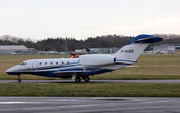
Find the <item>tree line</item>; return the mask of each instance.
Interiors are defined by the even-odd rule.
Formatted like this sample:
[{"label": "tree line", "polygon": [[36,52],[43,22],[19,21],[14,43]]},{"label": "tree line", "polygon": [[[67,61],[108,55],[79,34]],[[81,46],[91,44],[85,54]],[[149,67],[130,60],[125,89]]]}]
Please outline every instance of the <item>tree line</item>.
[{"label": "tree line", "polygon": [[[93,37],[89,37],[86,39],[82,40],[77,40],[74,38],[68,38],[58,37],[54,38],[54,37],[42,39],[43,40],[39,40],[36,42],[34,41],[29,38],[25,39],[24,38],[16,37],[9,35],[4,35],[0,37],[0,45],[24,45],[29,48],[34,48],[37,50],[41,51],[45,51],[56,50],[60,52],[65,51],[65,44],[67,39],[67,50],[70,51],[74,51],[75,49],[94,48],[110,48],[115,47],[120,48],[127,44],[132,38],[135,38],[132,36],[114,35],[110,35]],[[153,34],[156,36],[162,37],[164,40],[162,42],[154,43],[149,45],[146,50],[151,50],[151,47],[156,45],[159,44],[180,44],[180,35],[172,34]]]}]

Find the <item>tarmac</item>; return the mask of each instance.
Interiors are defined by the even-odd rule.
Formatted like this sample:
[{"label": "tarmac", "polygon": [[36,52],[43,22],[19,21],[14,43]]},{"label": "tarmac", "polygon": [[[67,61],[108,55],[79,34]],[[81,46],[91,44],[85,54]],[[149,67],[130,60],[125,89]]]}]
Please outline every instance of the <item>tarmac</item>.
[{"label": "tarmac", "polygon": [[[73,113],[110,113],[108,112],[115,113],[152,113],[179,113],[180,111],[180,98],[167,98],[161,97],[157,98],[151,97],[0,97],[0,112],[5,113],[10,113],[14,112],[23,113],[35,113],[33,112],[40,113]],[[180,83],[180,80],[92,80],[87,83],[141,83]],[[74,81],[70,80],[21,80],[23,81],[19,84],[30,83],[47,83],[45,84],[52,83],[75,83]],[[15,80],[0,80],[1,85],[2,84],[7,83],[19,83]],[[81,83],[85,83],[83,80]]]},{"label": "tarmac", "polygon": [[[89,80],[91,81],[87,82],[88,83],[180,83],[180,80]],[[75,83],[75,81],[71,80],[23,80],[19,83]],[[0,80],[0,83],[18,83],[17,80]],[[82,83],[86,83],[83,79],[81,82]]]},{"label": "tarmac", "polygon": [[11,112],[18,113],[69,113],[118,113],[169,113],[179,113],[180,111],[180,98],[167,98],[137,97],[0,97],[0,112],[5,113],[13,113]]}]

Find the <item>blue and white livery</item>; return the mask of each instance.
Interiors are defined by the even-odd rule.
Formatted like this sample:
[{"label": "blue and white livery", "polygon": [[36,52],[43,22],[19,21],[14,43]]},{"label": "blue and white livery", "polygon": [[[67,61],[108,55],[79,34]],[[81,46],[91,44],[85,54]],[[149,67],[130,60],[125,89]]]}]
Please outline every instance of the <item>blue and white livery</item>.
[{"label": "blue and white livery", "polygon": [[20,75],[23,74],[31,74],[41,76],[54,77],[67,78],[71,78],[77,82],[77,83],[81,82],[81,78],[85,80],[86,83],[90,80],[89,76],[102,73],[109,72],[131,65],[137,62],[137,59],[144,50],[148,45],[149,43],[153,43],[158,42],[163,40],[163,38],[154,36],[152,35],[139,35],[134,38],[126,45],[114,54],[110,55],[102,54],[82,55],[78,58],[72,58],[52,59],[36,59],[28,60],[24,61],[20,64],[5,71],[9,75],[18,75],[18,82],[21,82]]}]

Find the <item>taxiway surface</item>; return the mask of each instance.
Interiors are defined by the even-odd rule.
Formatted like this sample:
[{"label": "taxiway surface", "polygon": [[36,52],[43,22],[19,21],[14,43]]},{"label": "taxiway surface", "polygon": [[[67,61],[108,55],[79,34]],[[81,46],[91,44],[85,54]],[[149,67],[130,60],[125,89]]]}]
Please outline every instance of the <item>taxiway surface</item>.
[{"label": "taxiway surface", "polygon": [[[180,80],[91,80],[87,83],[180,83]],[[71,80],[22,80],[21,83],[75,83],[75,81]],[[18,83],[17,80],[0,80],[0,83]],[[82,79],[81,83],[85,83],[87,82],[84,82]]]},{"label": "taxiway surface", "polygon": [[23,113],[29,113],[33,112],[38,113],[86,113],[107,113],[111,112],[116,113],[122,112],[123,113],[179,113],[180,109],[180,98],[157,98],[137,97],[87,97],[0,97],[0,112],[5,113],[10,113],[14,112]]}]

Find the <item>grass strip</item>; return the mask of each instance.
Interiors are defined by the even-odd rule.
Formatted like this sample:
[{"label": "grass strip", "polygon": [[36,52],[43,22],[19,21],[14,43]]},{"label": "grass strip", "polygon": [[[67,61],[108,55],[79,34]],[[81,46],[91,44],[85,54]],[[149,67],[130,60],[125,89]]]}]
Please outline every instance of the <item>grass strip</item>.
[{"label": "grass strip", "polygon": [[11,84],[7,83],[9,84],[0,84],[0,96],[42,96],[63,97],[113,97],[163,97],[180,97],[180,84],[172,83],[173,84],[157,83],[148,83],[144,84],[140,83],[106,83],[100,84],[80,83],[82,84],[72,83],[73,84],[66,83],[58,84],[60,83],[54,84],[23,84],[19,83],[15,84]]}]

